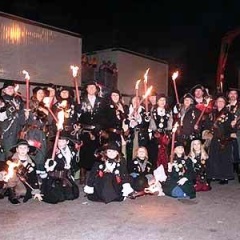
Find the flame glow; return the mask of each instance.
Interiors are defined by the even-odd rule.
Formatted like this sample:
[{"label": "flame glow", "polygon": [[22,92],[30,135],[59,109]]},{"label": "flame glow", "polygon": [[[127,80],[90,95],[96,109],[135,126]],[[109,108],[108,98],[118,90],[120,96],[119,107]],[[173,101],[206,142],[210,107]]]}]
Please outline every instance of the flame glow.
[{"label": "flame glow", "polygon": [[150,86],[147,90],[143,97],[144,99],[148,97],[150,94],[152,90],[153,86]]},{"label": "flame glow", "polygon": [[13,162],[9,160],[7,162],[8,168],[8,172],[4,177],[4,181],[6,182],[13,177],[15,169],[16,168],[20,165],[20,161],[19,160],[16,164],[16,162]]},{"label": "flame glow", "polygon": [[139,89],[139,85],[141,81],[141,79],[139,80],[137,80],[135,87],[136,91],[137,90]]},{"label": "flame glow", "polygon": [[173,81],[176,80],[177,76],[178,78],[179,72],[177,71],[173,73],[172,78]]},{"label": "flame glow", "polygon": [[148,68],[145,73],[144,76],[144,82],[147,83],[148,77],[148,73],[150,69],[151,68]]},{"label": "flame glow", "polygon": [[73,77],[76,77],[78,72],[79,68],[78,66],[73,66],[73,65],[69,68],[71,68]]},{"label": "flame glow", "polygon": [[28,80],[30,79],[29,73],[25,70],[24,70],[21,72],[25,75],[25,79]]},{"label": "flame glow", "polygon": [[58,130],[62,130],[63,129],[64,117],[64,111],[62,110],[58,112],[58,117],[57,128]]}]

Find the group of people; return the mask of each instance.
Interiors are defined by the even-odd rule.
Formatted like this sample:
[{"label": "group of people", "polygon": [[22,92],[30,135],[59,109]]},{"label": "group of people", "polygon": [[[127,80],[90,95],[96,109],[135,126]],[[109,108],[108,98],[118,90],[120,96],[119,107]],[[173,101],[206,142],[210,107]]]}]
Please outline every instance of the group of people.
[{"label": "group of people", "polygon": [[[73,200],[79,197],[79,184],[83,186],[83,190],[89,200],[108,203],[114,201],[122,201],[127,198],[133,199],[148,194],[166,195],[177,198],[195,198],[198,191],[211,191],[211,181],[217,181],[221,184],[226,184],[236,176],[240,182],[240,175],[239,167],[240,161],[240,132],[239,127],[240,105],[238,99],[239,89],[230,88],[227,92],[211,96],[205,87],[199,84],[195,86],[180,99],[179,103],[172,106],[168,105],[168,98],[165,94],[152,91],[147,100],[143,102],[139,96],[133,96],[129,104],[125,103],[119,90],[113,88],[106,98],[99,95],[100,88],[96,82],[87,82],[84,87],[84,91],[79,100],[72,87],[63,86],[57,89],[53,84],[43,87],[38,86],[33,89],[29,103],[16,89],[16,82],[9,81],[4,83],[1,89],[0,108],[0,133],[1,137],[0,164],[0,198],[8,197],[9,201],[14,204],[19,204],[22,197],[24,203],[32,197],[48,203],[56,203],[66,200]],[[63,119],[60,127],[60,113],[62,113]]]}]

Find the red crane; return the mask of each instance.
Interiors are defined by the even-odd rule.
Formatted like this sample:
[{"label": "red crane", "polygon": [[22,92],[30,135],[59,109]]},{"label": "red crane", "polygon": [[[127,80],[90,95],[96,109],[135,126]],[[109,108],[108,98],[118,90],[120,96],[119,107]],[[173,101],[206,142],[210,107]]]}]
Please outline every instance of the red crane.
[{"label": "red crane", "polygon": [[218,92],[223,92],[224,75],[228,53],[230,46],[232,42],[240,33],[240,28],[237,28],[237,29],[227,32],[223,38],[222,37],[221,45],[220,56],[219,56],[217,72],[216,84]]}]

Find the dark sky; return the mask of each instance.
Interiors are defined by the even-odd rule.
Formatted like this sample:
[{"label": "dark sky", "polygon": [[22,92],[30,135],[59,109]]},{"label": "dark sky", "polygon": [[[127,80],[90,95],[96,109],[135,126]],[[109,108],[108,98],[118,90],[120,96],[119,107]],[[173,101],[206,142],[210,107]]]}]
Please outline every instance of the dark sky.
[{"label": "dark sky", "polygon": [[[69,0],[62,3],[59,1],[41,0],[0,0],[0,11],[9,13],[64,29],[79,33],[83,38],[83,52],[98,50],[111,47],[121,47],[168,61],[170,70],[178,68],[181,72],[181,76],[186,85],[200,82],[205,84],[214,83],[217,69],[218,58],[220,53],[221,39],[226,33],[240,27],[240,0],[234,0],[225,1],[221,0],[184,1],[162,0],[127,0],[73,1]],[[227,65],[231,65],[231,71],[236,72],[237,66],[239,62],[236,57],[239,52],[240,38],[237,37],[232,44],[229,53],[229,59]]]}]

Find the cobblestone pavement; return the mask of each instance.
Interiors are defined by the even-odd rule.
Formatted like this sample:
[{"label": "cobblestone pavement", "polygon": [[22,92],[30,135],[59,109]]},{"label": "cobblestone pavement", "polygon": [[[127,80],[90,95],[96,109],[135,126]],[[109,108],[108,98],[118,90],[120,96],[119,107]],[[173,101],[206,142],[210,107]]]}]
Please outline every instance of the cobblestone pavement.
[{"label": "cobblestone pavement", "polygon": [[88,201],[81,189],[80,197],[73,201],[67,201],[54,205],[36,201],[32,199],[25,203],[16,206],[11,204],[6,197],[0,200],[0,219],[1,223],[0,232],[0,239],[5,240],[19,239],[24,240],[100,240],[147,240],[217,240],[233,240],[240,239],[240,185],[235,179],[227,185],[219,185],[216,181],[212,185],[212,190],[209,192],[198,192],[196,199],[188,200],[178,200],[165,196],[161,197],[155,196],[146,196],[140,197],[134,200],[128,199],[122,202],[115,202],[107,204]]}]

